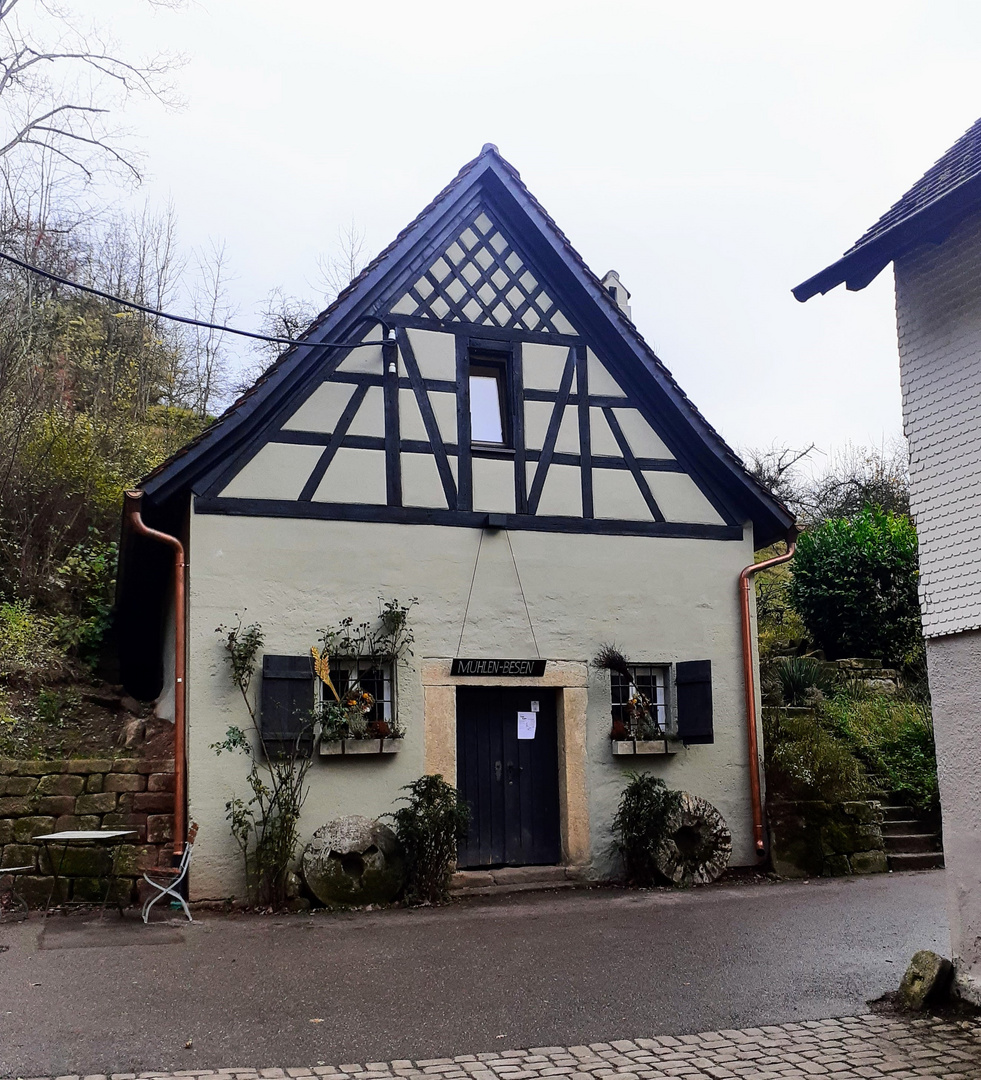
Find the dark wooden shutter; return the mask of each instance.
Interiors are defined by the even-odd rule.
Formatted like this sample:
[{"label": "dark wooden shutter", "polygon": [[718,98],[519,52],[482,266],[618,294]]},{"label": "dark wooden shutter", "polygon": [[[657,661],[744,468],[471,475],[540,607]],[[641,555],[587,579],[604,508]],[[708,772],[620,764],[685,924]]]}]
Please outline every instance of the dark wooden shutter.
[{"label": "dark wooden shutter", "polygon": [[711,660],[677,662],[676,669],[677,713],[677,735],[685,744],[709,744],[714,742],[711,676]]},{"label": "dark wooden shutter", "polygon": [[290,752],[295,744],[303,754],[311,754],[313,745],[312,712],[314,704],[313,670],[310,656],[267,655],[263,655],[260,718],[262,736],[267,752],[272,755]]}]

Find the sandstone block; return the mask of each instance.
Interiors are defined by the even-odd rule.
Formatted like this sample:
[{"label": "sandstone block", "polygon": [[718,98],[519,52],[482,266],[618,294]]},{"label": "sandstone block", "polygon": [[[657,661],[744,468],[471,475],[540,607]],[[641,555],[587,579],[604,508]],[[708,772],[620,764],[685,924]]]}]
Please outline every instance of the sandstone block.
[{"label": "sandstone block", "polygon": [[863,824],[874,824],[882,821],[883,813],[880,805],[871,803],[867,801],[850,801],[840,804],[844,813],[857,822]]},{"label": "sandstone block", "polygon": [[68,761],[17,760],[13,762],[10,770],[5,770],[8,774],[39,777],[50,774],[70,771]]},{"label": "sandstone block", "polygon": [[173,841],[174,837],[173,814],[162,814],[147,816],[146,839],[148,843],[161,844]]},{"label": "sandstone block", "polygon": [[84,777],[68,774],[43,775],[39,780],[36,790],[37,796],[48,795],[66,795],[77,796],[83,792],[85,785]]},{"label": "sandstone block", "polygon": [[949,989],[953,973],[953,966],[949,960],[929,950],[922,950],[915,953],[903,978],[899,990],[899,1002],[908,1009],[920,1011],[930,1004],[943,1000]]},{"label": "sandstone block", "polygon": [[880,850],[853,853],[850,857],[852,872],[857,874],[884,873],[888,871],[888,862],[884,851]]},{"label": "sandstone block", "polygon": [[173,792],[175,787],[175,777],[173,773],[153,773],[148,776],[147,781],[147,792]]},{"label": "sandstone block", "polygon": [[80,814],[92,813],[96,814],[107,813],[115,810],[118,796],[113,792],[98,793],[81,795],[76,800],[76,812]]},{"label": "sandstone block", "polygon": [[[54,844],[49,854],[61,877],[99,877],[108,873],[111,865],[111,857],[109,851],[101,845],[88,847],[69,845],[63,851]],[[49,865],[47,859],[42,859],[42,868],[47,869]]]},{"label": "sandstone block", "polygon": [[19,817],[30,813],[32,804],[29,798],[25,797],[4,797],[0,799],[0,817]]},{"label": "sandstone block", "polygon": [[104,778],[103,790],[107,792],[143,792],[146,788],[146,777],[137,773],[111,773]]},{"label": "sandstone block", "polygon": [[4,776],[0,775],[0,795],[11,796],[22,796],[31,794],[37,786],[37,778],[31,777]]},{"label": "sandstone block", "polygon": [[67,763],[70,767],[69,771],[78,774],[86,775],[98,773],[106,773],[110,771],[113,764],[111,760],[107,759],[73,759]]},{"label": "sandstone block", "polygon": [[102,818],[102,827],[109,829],[127,829],[136,830],[138,841],[146,840],[147,815],[130,813],[117,813],[107,814]]},{"label": "sandstone block", "polygon": [[76,798],[71,795],[52,795],[37,799],[33,808],[36,813],[57,815],[65,815],[72,814],[75,809]]},{"label": "sandstone block", "polygon": [[852,868],[846,855],[831,855],[826,858],[823,873],[824,877],[849,876],[852,872]]},{"label": "sandstone block", "polygon": [[87,793],[101,793],[103,790],[104,778],[103,774],[92,774],[87,777],[85,789]]},{"label": "sandstone block", "polygon": [[132,758],[121,758],[113,761],[111,771],[116,774],[133,774],[139,772],[141,763],[138,759]]},{"label": "sandstone block", "polygon": [[13,836],[16,842],[24,843],[32,841],[36,836],[54,831],[55,818],[48,816],[43,817],[37,816],[21,817],[14,823]]},{"label": "sandstone block", "polygon": [[53,877],[47,876],[25,875],[18,877],[17,890],[31,907],[44,907],[54,883]]},{"label": "sandstone block", "polygon": [[146,792],[135,794],[133,800],[133,809],[138,812],[153,813],[161,813],[172,811],[174,803],[173,796],[164,792],[156,793]]},{"label": "sandstone block", "polygon": [[146,774],[155,773],[174,773],[175,767],[174,759],[146,759],[139,762],[139,771]]},{"label": "sandstone block", "polygon": [[39,847],[29,844],[22,845],[9,843],[4,846],[2,856],[0,856],[0,868],[12,866],[36,866]]},{"label": "sandstone block", "polygon": [[93,815],[83,815],[67,814],[57,818],[54,831],[79,830],[89,830],[101,828],[101,820],[99,816]]},{"label": "sandstone block", "polygon": [[141,876],[144,871],[154,868],[157,864],[157,850],[155,846],[145,845],[124,845],[118,852],[116,864],[117,875],[134,877]]},{"label": "sandstone block", "polygon": [[13,819],[5,818],[0,818],[0,846],[13,842],[13,829],[14,823]]},{"label": "sandstone block", "polygon": [[[107,882],[104,877],[77,877],[72,880],[72,899],[79,902],[97,903],[101,904],[106,894]],[[109,893],[106,905],[115,903],[117,899],[124,904],[130,904],[133,887],[133,879],[124,878],[113,881],[109,887]]]}]

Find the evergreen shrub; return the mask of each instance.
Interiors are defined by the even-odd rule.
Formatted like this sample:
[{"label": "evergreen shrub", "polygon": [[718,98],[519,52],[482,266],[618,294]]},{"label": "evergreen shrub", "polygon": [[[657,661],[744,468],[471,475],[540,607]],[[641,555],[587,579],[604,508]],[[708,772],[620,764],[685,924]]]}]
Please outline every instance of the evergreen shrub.
[{"label": "evergreen shrub", "polygon": [[916,532],[910,519],[868,506],[851,520],[832,519],[799,536],[793,568],[790,597],[812,637],[829,658],[866,657],[909,668],[922,667],[923,651],[922,633],[917,594],[918,565]]}]

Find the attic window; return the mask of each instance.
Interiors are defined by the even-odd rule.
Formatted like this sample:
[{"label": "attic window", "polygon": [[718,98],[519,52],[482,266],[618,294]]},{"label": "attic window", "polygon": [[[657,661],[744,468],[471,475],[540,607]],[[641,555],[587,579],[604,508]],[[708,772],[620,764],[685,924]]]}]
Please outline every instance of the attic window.
[{"label": "attic window", "polygon": [[471,439],[474,443],[507,446],[510,441],[510,426],[507,406],[507,359],[505,355],[473,351],[470,355],[469,380]]}]

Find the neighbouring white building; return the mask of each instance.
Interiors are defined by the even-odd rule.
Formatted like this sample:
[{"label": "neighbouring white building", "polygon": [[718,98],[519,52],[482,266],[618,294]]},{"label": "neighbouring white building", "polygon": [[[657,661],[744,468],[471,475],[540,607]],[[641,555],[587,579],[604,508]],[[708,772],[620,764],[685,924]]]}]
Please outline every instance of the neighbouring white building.
[{"label": "neighbouring white building", "polygon": [[959,985],[964,995],[981,1004],[981,637],[981,123],[976,123],[842,258],[793,290],[800,302],[843,283],[851,290],[864,289],[890,261],[894,265],[904,421],[910,452],[911,507],[919,537],[920,593],[937,748],[952,944]]},{"label": "neighbouring white building", "polygon": [[[611,823],[627,770],[644,767],[717,806],[733,833],[733,863],[753,864],[763,843],[750,786],[760,767],[751,746],[759,718],[747,717],[743,662],[755,634],[743,635],[738,578],[757,550],[789,535],[792,515],[756,483],[637,333],[617,274],[596,278],[495,147],[488,145],[212,427],[144,480],[142,521],[181,541],[186,558],[185,680],[175,688],[173,552],[125,519],[119,607],[125,682],[166,715],[185,693],[187,813],[200,824],[190,890],[198,898],[242,894],[240,858],[225,818],[225,803],[246,785],[242,758],[212,751],[229,725],[248,719],[228,674],[216,626],[242,618],[265,629],[265,653],[256,692],[261,721],[272,736],[324,692],[309,662],[320,628],[343,619],[377,620],[380,599],[412,598],[413,654],[395,669],[382,658],[367,661],[361,678],[373,688],[372,739],[324,739],[314,750],[302,837],[339,814],[390,812],[405,783],[438,772],[458,786],[473,809],[470,835],[460,848],[461,868],[548,864],[593,878],[611,872]],[[601,647],[615,641],[635,666],[627,684],[590,665]],[[637,730],[627,699],[641,688],[668,740]],[[390,738],[396,714],[405,737]]]}]

